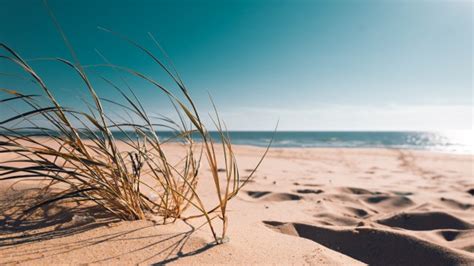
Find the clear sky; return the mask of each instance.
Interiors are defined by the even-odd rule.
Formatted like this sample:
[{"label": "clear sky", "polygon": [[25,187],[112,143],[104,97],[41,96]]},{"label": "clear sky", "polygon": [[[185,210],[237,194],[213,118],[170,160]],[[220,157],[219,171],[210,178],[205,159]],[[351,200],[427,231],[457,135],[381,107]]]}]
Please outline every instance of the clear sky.
[{"label": "clear sky", "polygon": [[[49,4],[74,47],[83,65],[103,63],[96,49],[113,63],[135,68],[169,85],[169,80],[161,74],[158,66],[142,53],[111,34],[98,30],[96,26],[102,26],[124,34],[159,54],[158,50],[148,36],[148,32],[152,33],[168,53],[203,112],[211,111],[207,91],[212,95],[230,129],[237,130],[270,130],[280,118],[280,130],[428,130],[473,129],[473,20],[473,4],[469,1],[411,1],[381,0],[281,1],[271,0],[247,1],[135,1],[49,0]],[[60,57],[71,58],[41,0],[0,0],[0,41],[5,42],[27,59],[46,57]],[[65,105],[76,105],[85,90],[73,73],[56,63],[33,60],[32,64],[56,92]],[[130,80],[149,112],[170,112],[168,106],[162,105],[164,96],[153,92],[147,84]],[[0,75],[0,87],[29,91],[34,90],[28,83]],[[94,79],[98,91],[101,95],[113,97],[107,85]],[[3,61],[0,65],[0,72],[19,73],[18,69]],[[111,79],[117,79],[119,73],[91,67],[90,72],[104,71]]]}]

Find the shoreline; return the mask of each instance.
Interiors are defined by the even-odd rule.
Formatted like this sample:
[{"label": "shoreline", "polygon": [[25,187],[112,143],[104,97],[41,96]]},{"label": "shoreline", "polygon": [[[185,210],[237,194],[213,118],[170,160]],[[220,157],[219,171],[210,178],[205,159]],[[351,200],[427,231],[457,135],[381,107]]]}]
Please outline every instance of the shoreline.
[{"label": "shoreline", "polygon": [[[362,150],[390,150],[397,151],[399,150],[411,152],[432,153],[437,154],[456,155],[465,156],[469,156],[474,158],[474,152],[463,152],[449,151],[434,149],[412,148],[408,147],[408,148],[384,146],[362,147],[340,146],[342,147],[331,146],[303,147],[293,146],[289,147],[277,146],[271,146],[269,150],[297,150],[299,149],[320,151],[336,149],[345,150],[355,150],[353,151]],[[232,144],[232,146],[244,148],[253,148],[265,150],[267,146],[263,145],[241,144]],[[170,141],[163,144],[167,145],[175,145],[180,143],[174,141]],[[44,139],[51,139],[47,136],[36,136],[33,138]],[[117,143],[123,142],[124,140],[116,139]],[[215,142],[216,146],[221,145],[221,142]],[[196,143],[201,143],[200,141],[196,141]],[[88,141],[88,138],[83,140]]]}]

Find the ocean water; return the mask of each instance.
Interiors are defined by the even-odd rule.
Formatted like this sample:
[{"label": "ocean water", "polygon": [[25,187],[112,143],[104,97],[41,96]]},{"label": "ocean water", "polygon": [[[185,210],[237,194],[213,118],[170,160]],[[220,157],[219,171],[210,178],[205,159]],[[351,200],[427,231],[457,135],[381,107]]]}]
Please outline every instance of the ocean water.
[{"label": "ocean water", "polygon": [[[353,148],[395,148],[425,150],[453,153],[474,154],[474,135],[473,131],[426,132],[388,132],[336,131],[294,132],[286,131],[280,131],[275,133],[272,147],[330,147]],[[264,132],[260,131],[254,132],[235,131],[230,133],[230,137],[233,144],[239,144],[257,146],[266,146],[273,137],[274,132]],[[214,137],[218,136],[214,133]]]},{"label": "ocean water", "polygon": [[[255,146],[266,147],[273,138],[272,147],[291,147],[300,148],[323,147],[328,148],[332,147],[345,148],[386,148],[409,149],[437,151],[451,153],[474,154],[474,132],[468,130],[464,131],[428,132],[397,132],[359,131],[279,131],[275,132],[267,131],[233,131],[229,132],[232,144],[248,145]],[[173,132],[157,132],[163,140],[175,137]],[[114,135],[117,139],[127,139],[123,133],[115,132]],[[219,137],[218,132],[211,132],[211,137],[218,141]],[[34,133],[30,135],[43,135]],[[199,142],[199,137],[195,139]]]},{"label": "ocean water", "polygon": [[[269,144],[270,140],[274,137],[272,147],[301,147],[305,148],[316,147],[362,148],[393,148],[426,150],[453,153],[474,154],[474,131],[425,132],[385,132],[369,131],[365,132],[361,131],[315,131],[311,132],[305,131],[279,131],[275,133],[268,131],[231,131],[229,134],[233,144],[247,145],[265,147]],[[164,138],[169,138],[173,134],[169,132],[163,132],[158,134]],[[217,140],[219,136],[216,132],[211,132],[211,136]]]}]

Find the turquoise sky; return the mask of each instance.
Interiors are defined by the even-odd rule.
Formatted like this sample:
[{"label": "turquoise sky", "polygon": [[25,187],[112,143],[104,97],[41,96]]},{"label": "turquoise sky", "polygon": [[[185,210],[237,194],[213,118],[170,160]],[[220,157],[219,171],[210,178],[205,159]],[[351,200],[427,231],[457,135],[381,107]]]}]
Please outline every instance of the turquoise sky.
[{"label": "turquoise sky", "polygon": [[[159,54],[158,50],[148,36],[149,31],[155,36],[168,53],[203,112],[211,111],[207,91],[212,95],[230,129],[239,130],[253,130],[272,129],[279,118],[281,130],[421,130],[473,129],[473,100],[472,77],[473,46],[472,1],[383,1],[348,0],[318,1],[92,1],[49,0],[49,4],[74,47],[83,65],[103,63],[96,49],[114,63],[138,69],[167,85],[171,84],[154,63],[142,53],[111,34],[98,30],[96,26],[102,26],[124,34]],[[0,0],[0,41],[7,43],[27,59],[46,57],[60,57],[71,58],[42,1],[30,0]],[[85,89],[71,71],[56,63],[33,61],[32,64],[56,92],[65,105],[77,105],[79,101],[76,97],[85,93]],[[127,77],[150,112],[171,113],[160,94],[156,93],[145,83]],[[30,91],[38,90],[23,81],[0,75],[0,87]],[[97,79],[93,79],[100,94],[106,97],[115,97],[111,89]],[[119,78],[119,73],[99,68],[90,68],[91,76],[98,72],[115,80]],[[20,73],[19,69],[3,61],[0,65],[0,72]]]}]

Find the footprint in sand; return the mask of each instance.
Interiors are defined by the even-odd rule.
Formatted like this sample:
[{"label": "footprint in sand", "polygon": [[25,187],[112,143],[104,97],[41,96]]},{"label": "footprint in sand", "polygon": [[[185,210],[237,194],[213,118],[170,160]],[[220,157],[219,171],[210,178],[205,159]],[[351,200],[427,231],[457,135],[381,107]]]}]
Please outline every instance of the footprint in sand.
[{"label": "footprint in sand", "polygon": [[408,213],[401,213],[385,219],[378,220],[377,222],[384,225],[412,230],[421,231],[427,230],[446,229],[461,229],[459,230],[473,229],[474,227],[473,225],[454,216],[447,213],[441,212],[412,212]]},{"label": "footprint in sand", "polygon": [[474,253],[474,245],[470,244],[472,238],[473,240],[474,236],[474,231],[470,230],[455,230],[449,229],[451,230],[438,230],[434,232],[435,235],[445,241],[450,242],[457,242],[461,244],[459,245],[458,243],[457,248],[464,250],[468,252]]},{"label": "footprint in sand", "polygon": [[297,193],[304,194],[319,194],[324,192],[323,190],[319,189],[314,190],[312,189],[300,189],[296,190]]},{"label": "footprint in sand", "polygon": [[463,210],[467,210],[473,207],[473,205],[468,203],[463,203],[456,200],[442,197],[440,199],[441,203],[451,208],[456,209]]},{"label": "footprint in sand", "polygon": [[378,196],[372,196],[364,197],[363,200],[367,203],[381,207],[392,208],[403,208],[408,207],[414,205],[414,202],[407,197],[405,196],[380,195],[376,195]]},{"label": "footprint in sand", "polygon": [[342,193],[346,193],[358,195],[371,195],[380,194],[380,192],[373,192],[366,189],[359,188],[353,187],[344,187],[339,189],[339,191]]},{"label": "footprint in sand", "polygon": [[247,191],[247,195],[248,195],[253,198],[260,198],[272,192],[268,191]]},{"label": "footprint in sand", "polygon": [[366,210],[358,208],[352,207],[345,207],[345,209],[351,213],[354,216],[361,218],[368,216],[369,214]]},{"label": "footprint in sand", "polygon": [[247,195],[254,199],[256,199],[264,201],[292,201],[301,200],[303,197],[294,194],[288,193],[280,193],[268,191],[246,191]]},{"label": "footprint in sand", "polygon": [[466,192],[468,193],[472,196],[474,196],[474,188],[470,189]]},{"label": "footprint in sand", "polygon": [[301,186],[314,187],[319,187],[323,185],[320,184],[309,184],[311,183],[302,184],[298,182],[294,182],[293,185],[297,186]]},{"label": "footprint in sand", "polygon": [[454,250],[450,250],[438,245],[420,239],[408,234],[385,230],[363,227],[358,227],[354,229],[335,229],[338,227],[322,227],[299,223],[285,223],[274,221],[263,221],[264,225],[277,232],[285,234],[308,239],[363,262],[372,265],[385,265],[389,262],[394,265],[469,265],[474,263],[474,259],[468,255]]},{"label": "footprint in sand", "polygon": [[443,231],[439,231],[436,233],[444,239],[444,240],[449,241],[453,241],[457,239],[458,237],[462,232],[463,231],[453,230],[445,230]]}]

